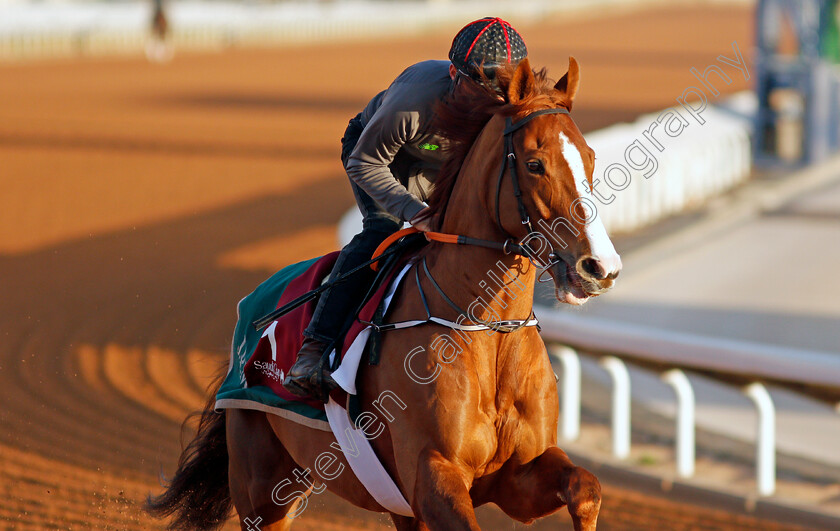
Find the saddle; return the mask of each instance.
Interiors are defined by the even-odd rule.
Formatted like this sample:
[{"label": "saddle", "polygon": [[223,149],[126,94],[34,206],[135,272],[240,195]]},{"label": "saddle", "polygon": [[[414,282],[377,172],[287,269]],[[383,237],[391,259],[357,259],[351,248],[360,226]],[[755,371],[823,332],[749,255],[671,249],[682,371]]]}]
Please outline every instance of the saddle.
[{"label": "saddle", "polygon": [[[347,320],[336,342],[336,348],[343,344],[342,353],[349,347],[347,336],[355,329],[360,329],[369,326],[373,327],[367,348],[369,364],[374,365],[378,364],[378,356],[381,328],[386,312],[381,302],[385,291],[402,265],[406,264],[413,255],[429,243],[423,234],[413,229],[402,229],[385,239],[378,247],[369,262],[369,266],[377,273],[363,298]],[[329,370],[335,370],[341,362],[337,355],[329,366]]]}]

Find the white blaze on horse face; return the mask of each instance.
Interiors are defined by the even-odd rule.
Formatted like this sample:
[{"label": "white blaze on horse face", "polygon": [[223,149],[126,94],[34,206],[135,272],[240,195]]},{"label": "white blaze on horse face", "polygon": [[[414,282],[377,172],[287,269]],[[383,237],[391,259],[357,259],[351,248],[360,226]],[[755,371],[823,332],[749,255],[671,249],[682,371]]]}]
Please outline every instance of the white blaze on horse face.
[{"label": "white blaze on horse face", "polygon": [[[585,233],[590,245],[591,256],[600,263],[607,275],[621,271],[621,260],[608,235],[601,219],[596,213],[593,219],[589,220],[585,227]],[[574,144],[564,133],[560,132],[559,138],[563,155],[571,170],[579,197],[586,199],[594,206],[595,200],[590,188],[586,185],[588,181],[580,152]]]}]

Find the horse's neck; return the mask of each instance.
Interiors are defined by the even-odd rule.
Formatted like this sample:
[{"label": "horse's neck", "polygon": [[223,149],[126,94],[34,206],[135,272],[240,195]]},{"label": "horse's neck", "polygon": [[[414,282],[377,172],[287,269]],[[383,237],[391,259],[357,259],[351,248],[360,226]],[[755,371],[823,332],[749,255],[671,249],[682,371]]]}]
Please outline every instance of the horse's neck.
[{"label": "horse's neck", "polygon": [[[476,246],[438,244],[429,254],[429,264],[432,275],[446,294],[465,310],[475,303],[472,316],[487,320],[527,319],[532,308],[535,268],[526,257],[506,254],[499,251]],[[509,237],[495,223],[495,181],[503,156],[501,149],[501,127],[495,124],[486,128],[465,160],[463,168],[453,189],[440,232],[502,242]]]}]

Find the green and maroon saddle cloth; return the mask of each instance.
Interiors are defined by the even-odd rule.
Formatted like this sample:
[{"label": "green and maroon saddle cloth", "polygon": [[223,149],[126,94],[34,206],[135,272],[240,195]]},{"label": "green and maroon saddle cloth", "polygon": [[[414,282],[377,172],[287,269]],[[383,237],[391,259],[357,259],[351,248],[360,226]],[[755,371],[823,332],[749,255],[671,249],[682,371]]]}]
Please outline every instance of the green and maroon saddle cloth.
[{"label": "green and maroon saddle cloth", "polygon": [[[290,393],[282,385],[285,376],[295,361],[303,340],[303,331],[309,324],[317,303],[317,298],[294,308],[258,331],[253,322],[318,287],[331,272],[339,253],[333,253],[285,267],[261,284],[238,304],[238,318],[232,343],[228,373],[216,396],[215,409],[238,408],[253,409],[272,413],[308,426],[329,431],[324,405],[320,400],[301,398]],[[397,267],[384,272],[382,281],[363,307],[336,349],[343,359],[350,349],[357,350],[363,348],[369,337],[367,329],[397,273]],[[350,381],[333,393],[341,404],[346,397],[345,389],[355,393],[354,381]],[[351,380],[355,380],[356,367],[353,368]]]},{"label": "green and maroon saddle cloth", "polygon": [[240,301],[237,308],[238,318],[233,337],[228,373],[216,396],[216,409],[236,408],[255,409],[273,413],[319,429],[329,430],[322,401],[298,398],[282,386],[283,379],[294,362],[303,340],[302,333],[313,315],[317,299],[299,306],[268,325],[265,329],[256,330],[252,322],[317,287],[330,272],[338,256],[338,251],[325,256],[300,262],[283,268],[261,284],[251,293]]}]

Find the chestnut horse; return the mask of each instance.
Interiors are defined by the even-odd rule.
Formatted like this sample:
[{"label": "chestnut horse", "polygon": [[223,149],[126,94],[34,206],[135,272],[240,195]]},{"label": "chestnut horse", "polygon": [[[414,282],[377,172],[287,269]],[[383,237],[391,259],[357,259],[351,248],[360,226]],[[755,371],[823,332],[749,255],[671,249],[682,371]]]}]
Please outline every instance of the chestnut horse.
[{"label": "chestnut horse", "polygon": [[[534,73],[527,60],[498,74],[504,99],[487,92],[466,102],[451,101],[439,107],[439,127],[452,141],[453,154],[441,173],[430,201],[436,231],[500,243],[509,240],[506,249],[435,242],[426,246],[397,292],[388,317],[390,323],[423,318],[427,303],[432,316],[463,322],[462,308],[469,308],[470,321],[490,323],[498,330],[462,331],[431,323],[382,333],[380,365],[359,367],[358,387],[361,406],[368,415],[363,428],[382,463],[408,502],[413,516],[391,515],[397,530],[479,530],[473,507],[493,502],[515,521],[530,522],[567,506],[576,530],[594,530],[601,502],[599,481],[589,472],[574,465],[556,443],[558,407],[556,384],[546,349],[536,327],[523,325],[532,314],[533,292],[539,264],[553,277],[558,300],[576,305],[611,288],[622,264],[592,208],[591,189],[594,155],[568,113],[579,85],[579,65],[570,57],[568,72],[552,87],[542,71]],[[234,409],[215,414],[211,397],[195,438],[182,455],[178,470],[165,494],[148,502],[147,509],[158,516],[175,515],[171,528],[213,529],[226,519],[233,503],[243,530],[286,530],[306,505],[306,497],[326,488],[361,508],[388,513],[364,488],[337,447],[333,435],[263,412]],[[529,245],[511,245],[512,237]]]}]

